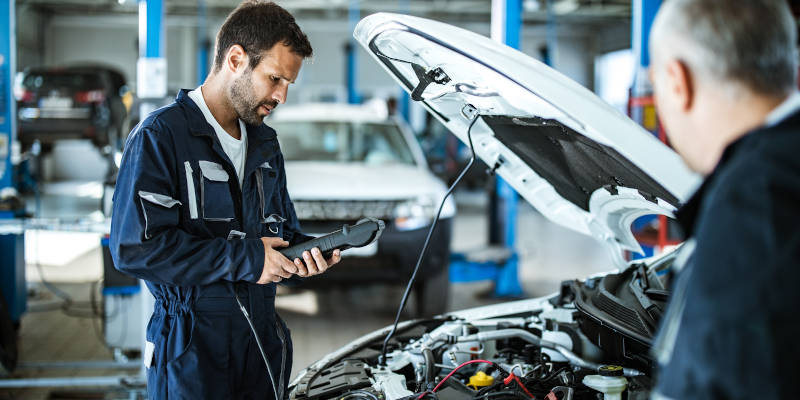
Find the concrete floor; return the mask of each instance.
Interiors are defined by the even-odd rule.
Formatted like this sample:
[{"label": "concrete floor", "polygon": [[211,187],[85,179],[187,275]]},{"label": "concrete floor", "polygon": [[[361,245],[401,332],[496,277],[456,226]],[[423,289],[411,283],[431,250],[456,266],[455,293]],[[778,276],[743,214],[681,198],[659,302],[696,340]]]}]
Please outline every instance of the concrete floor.
[{"label": "concrete floor", "polygon": [[[57,233],[40,231],[26,233],[27,278],[34,294],[29,303],[30,311],[23,317],[20,338],[20,367],[12,376],[19,378],[137,374],[137,369],[109,369],[43,368],[34,363],[44,361],[113,360],[113,352],[100,340],[99,321],[86,315],[69,316],[58,308],[59,300],[39,283],[41,275],[74,297],[76,301],[87,301],[93,284],[102,276],[102,259],[99,248],[99,236],[94,234]],[[295,350],[293,374],[325,354],[368,332],[390,324],[393,320],[402,292],[400,281],[397,286],[371,286],[323,292],[298,291],[279,296],[277,304],[280,312],[292,331]],[[611,265],[603,249],[591,239],[549,222],[524,202],[520,202],[517,230],[517,248],[521,262],[519,276],[527,297],[541,296],[556,291],[560,281],[611,269]],[[485,198],[482,193],[457,193],[459,212],[455,220],[452,250],[466,252],[486,246]],[[490,287],[490,282],[452,284],[450,309],[460,309],[501,301],[476,297]],[[67,398],[72,389],[40,389],[0,390],[0,399],[32,399]],[[84,390],[74,398],[87,398],[93,394],[101,398],[129,398],[125,391],[89,393]],[[75,313],[88,314],[85,305]],[[56,196],[47,200],[57,205]],[[411,302],[406,309],[414,309]]]}]

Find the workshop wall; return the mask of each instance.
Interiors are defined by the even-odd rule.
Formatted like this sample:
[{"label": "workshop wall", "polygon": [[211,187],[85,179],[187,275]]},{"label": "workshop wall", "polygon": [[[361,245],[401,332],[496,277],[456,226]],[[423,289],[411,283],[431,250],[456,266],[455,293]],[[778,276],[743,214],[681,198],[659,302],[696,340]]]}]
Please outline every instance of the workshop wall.
[{"label": "workshop wall", "polygon": [[[136,15],[114,15],[80,16],[68,15],[44,16],[23,7],[19,12],[26,21],[35,22],[47,19],[48,24],[26,23],[24,29],[20,31],[20,40],[26,43],[37,43],[38,47],[26,44],[20,54],[18,65],[20,69],[34,65],[55,65],[79,62],[97,62],[113,65],[125,73],[131,86],[135,88],[137,54],[138,19]],[[290,103],[314,101],[346,101],[347,93],[345,82],[346,65],[344,46],[352,37],[350,24],[346,21],[316,20],[297,21],[307,33],[315,49],[315,56],[305,64],[289,98]],[[557,50],[551,54],[554,67],[577,82],[590,88],[594,86],[594,60],[597,53],[629,46],[627,27],[621,24],[620,28],[599,30],[604,33],[597,36],[597,30],[586,26],[571,27],[559,25]],[[166,16],[166,53],[168,67],[168,87],[171,93],[180,88],[191,88],[197,85],[197,18]],[[361,47],[357,45],[358,61],[359,90],[363,98],[399,96],[400,90],[396,84]],[[541,60],[540,50],[546,43],[546,29],[544,25],[525,28],[521,42],[523,52]],[[469,23],[460,26],[485,35],[489,33],[489,23]],[[210,18],[208,25],[208,37],[213,41],[214,35],[223,22],[223,18]]]},{"label": "workshop wall", "polygon": [[19,71],[28,66],[33,66],[40,65],[43,61],[43,56],[45,48],[45,40],[43,40],[44,26],[47,24],[48,16],[42,14],[35,11],[30,4],[17,5],[16,11],[17,45],[17,64]]}]

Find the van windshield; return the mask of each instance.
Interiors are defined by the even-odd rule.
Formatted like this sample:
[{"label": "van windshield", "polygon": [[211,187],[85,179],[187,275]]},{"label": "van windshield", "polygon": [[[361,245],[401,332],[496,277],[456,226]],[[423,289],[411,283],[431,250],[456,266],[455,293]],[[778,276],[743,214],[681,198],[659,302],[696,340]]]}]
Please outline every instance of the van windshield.
[{"label": "van windshield", "polygon": [[285,161],[315,161],[350,162],[372,164],[415,164],[411,151],[401,131],[396,125],[380,123],[359,123],[336,121],[269,121],[268,125],[276,130]]}]

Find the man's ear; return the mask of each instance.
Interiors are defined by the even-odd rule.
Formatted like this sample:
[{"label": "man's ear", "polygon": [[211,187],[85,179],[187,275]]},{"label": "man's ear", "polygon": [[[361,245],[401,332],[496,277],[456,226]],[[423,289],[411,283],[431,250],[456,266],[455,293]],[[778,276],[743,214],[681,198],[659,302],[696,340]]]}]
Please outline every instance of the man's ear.
[{"label": "man's ear", "polygon": [[235,44],[230,47],[227,52],[225,60],[225,64],[226,68],[233,72],[237,72],[241,68],[246,68],[248,60],[247,54],[241,45]]},{"label": "man's ear", "polygon": [[695,94],[695,88],[691,73],[687,66],[683,61],[677,60],[670,60],[666,66],[666,71],[668,90],[672,92],[673,97],[679,107],[683,111],[688,111],[693,105]]}]

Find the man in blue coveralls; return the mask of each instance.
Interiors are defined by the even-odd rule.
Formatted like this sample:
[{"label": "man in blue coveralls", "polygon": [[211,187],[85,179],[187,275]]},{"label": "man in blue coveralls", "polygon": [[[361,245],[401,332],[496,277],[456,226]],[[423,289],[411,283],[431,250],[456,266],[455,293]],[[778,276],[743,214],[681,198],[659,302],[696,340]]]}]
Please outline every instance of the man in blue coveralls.
[{"label": "man in blue coveralls", "polygon": [[[303,253],[303,259],[287,260],[277,249],[312,239],[300,233],[293,205],[288,195],[284,163],[275,132],[261,121],[279,104],[286,101],[288,85],[296,80],[303,60],[312,55],[312,47],[290,13],[271,2],[251,1],[241,4],[227,18],[217,37],[213,71],[203,85],[192,91],[182,89],[175,102],[152,113],[135,128],[127,142],[116,187],[111,232],[111,251],[117,269],[144,280],[157,301],[147,329],[144,359],[150,398],[220,399],[225,398],[284,398],[291,368],[292,348],[288,330],[274,309],[276,282],[319,274],[341,260],[338,249],[326,260],[317,249]],[[249,325],[237,303],[237,296],[245,306],[263,346],[272,374],[271,379]]]}]

